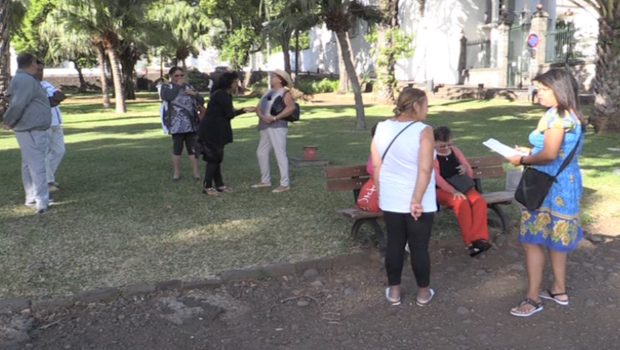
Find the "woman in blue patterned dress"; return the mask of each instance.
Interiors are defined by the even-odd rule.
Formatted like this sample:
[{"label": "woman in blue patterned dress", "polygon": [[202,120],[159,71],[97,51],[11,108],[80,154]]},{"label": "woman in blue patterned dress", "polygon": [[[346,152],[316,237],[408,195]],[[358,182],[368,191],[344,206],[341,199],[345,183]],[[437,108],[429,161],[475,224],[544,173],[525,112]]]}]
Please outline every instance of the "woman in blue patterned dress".
[{"label": "woman in blue patterned dress", "polygon": [[[569,304],[565,286],[567,253],[573,250],[582,238],[582,230],[579,219],[579,202],[582,192],[582,182],[578,160],[581,153],[586,123],[581,118],[578,102],[578,85],[574,77],[564,69],[553,69],[537,77],[539,103],[549,109],[540,120],[536,129],[528,136],[533,148],[518,147],[528,155],[508,157],[508,161],[515,166],[529,165],[538,170],[553,176],[557,173],[564,159],[577,147],[575,155],[551,187],[541,206],[536,210],[522,209],[521,227],[519,240],[523,245],[525,251],[529,283],[526,298],[517,306],[511,309],[512,316],[527,317],[543,309],[541,298],[546,299],[565,306]],[[547,246],[554,278],[549,289],[541,290],[545,257],[543,248]]]}]

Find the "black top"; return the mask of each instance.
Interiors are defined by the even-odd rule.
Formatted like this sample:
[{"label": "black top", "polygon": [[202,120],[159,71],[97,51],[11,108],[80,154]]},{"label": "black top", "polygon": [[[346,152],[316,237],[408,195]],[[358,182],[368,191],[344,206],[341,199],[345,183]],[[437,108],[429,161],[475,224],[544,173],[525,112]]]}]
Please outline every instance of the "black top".
[{"label": "black top", "polygon": [[210,143],[220,147],[222,147],[229,143],[233,142],[233,137],[231,124],[231,120],[235,117],[246,112],[242,109],[234,110],[232,95],[223,89],[216,91],[211,95],[206,108],[206,113],[199,126],[198,131],[199,138],[204,142]]},{"label": "black top", "polygon": [[457,168],[460,164],[453,150],[449,155],[445,156],[437,154],[437,158],[439,163],[440,173],[441,177],[445,179],[451,178],[453,176],[458,175],[458,170]]}]

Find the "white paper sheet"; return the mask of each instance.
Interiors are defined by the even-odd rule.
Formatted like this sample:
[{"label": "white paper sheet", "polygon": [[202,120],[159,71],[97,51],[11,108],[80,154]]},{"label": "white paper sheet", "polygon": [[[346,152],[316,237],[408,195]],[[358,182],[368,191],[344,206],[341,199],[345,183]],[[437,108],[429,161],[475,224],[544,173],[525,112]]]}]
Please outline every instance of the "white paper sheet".
[{"label": "white paper sheet", "polygon": [[524,156],[526,154],[504,144],[496,140],[496,139],[491,138],[486,141],[482,144],[494,151],[505,157],[510,157],[516,155]]}]

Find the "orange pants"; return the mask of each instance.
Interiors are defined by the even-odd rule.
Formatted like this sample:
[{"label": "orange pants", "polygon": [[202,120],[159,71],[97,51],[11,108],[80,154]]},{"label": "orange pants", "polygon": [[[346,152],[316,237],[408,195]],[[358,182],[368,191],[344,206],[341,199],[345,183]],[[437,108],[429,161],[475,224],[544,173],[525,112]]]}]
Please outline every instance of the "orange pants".
[{"label": "orange pants", "polygon": [[456,216],[464,243],[468,246],[474,241],[481,239],[488,240],[487,211],[487,203],[478,192],[474,189],[469,190],[465,195],[468,199],[454,199],[454,195],[439,188],[437,190],[437,199],[440,205],[452,208]]}]

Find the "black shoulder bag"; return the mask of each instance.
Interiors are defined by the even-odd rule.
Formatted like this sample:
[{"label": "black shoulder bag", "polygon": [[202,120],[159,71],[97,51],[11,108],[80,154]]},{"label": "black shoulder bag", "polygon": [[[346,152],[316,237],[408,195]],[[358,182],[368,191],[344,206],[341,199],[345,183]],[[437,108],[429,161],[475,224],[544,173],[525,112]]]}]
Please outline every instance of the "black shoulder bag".
[{"label": "black shoulder bag", "polygon": [[[286,91],[282,96],[278,96],[274,101],[271,108],[270,113],[271,115],[275,116],[282,112],[286,107],[283,97],[286,93],[290,93],[290,91]],[[294,122],[299,121],[300,117],[300,108],[299,104],[295,102],[295,109],[290,115],[282,119],[288,122]]]},{"label": "black shoulder bag", "polygon": [[567,158],[565,158],[557,173],[553,176],[537,170],[531,167],[526,167],[521,179],[515,192],[515,200],[531,211],[536,210],[541,206],[551,187],[559,175],[566,167],[570,162],[574,156],[581,140],[581,134],[579,139]]}]

